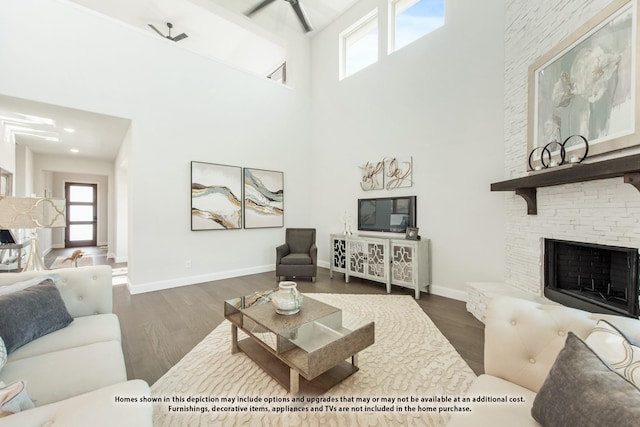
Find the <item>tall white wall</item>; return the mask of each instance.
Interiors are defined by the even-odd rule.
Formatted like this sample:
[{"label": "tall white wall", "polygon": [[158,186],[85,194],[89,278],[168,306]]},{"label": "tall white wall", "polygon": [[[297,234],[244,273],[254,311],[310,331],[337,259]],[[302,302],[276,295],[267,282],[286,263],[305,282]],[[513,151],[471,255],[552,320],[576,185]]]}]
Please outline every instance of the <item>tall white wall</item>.
[{"label": "tall white wall", "polygon": [[113,259],[117,262],[127,262],[128,258],[128,196],[129,192],[128,177],[128,167],[131,145],[131,130],[129,129],[124,139],[119,151],[114,165],[115,183],[114,192],[110,206],[113,211],[114,220],[109,222],[109,242],[108,257]]},{"label": "tall white wall", "polygon": [[36,188],[34,182],[34,155],[30,148],[23,145],[15,145],[15,167],[14,184],[15,196],[29,197],[33,194],[39,195],[43,195],[44,192],[36,193]]},{"label": "tall white wall", "polygon": [[[318,227],[319,257],[327,266],[329,257],[328,234],[342,231],[340,216],[345,209],[356,219],[358,198],[400,195],[417,195],[417,223],[422,237],[431,240],[433,292],[464,299],[466,281],[502,281],[504,273],[504,218],[501,198],[489,192],[490,183],[502,177],[504,151],[503,138],[503,26],[504,1],[450,0],[446,2],[446,24],[434,32],[390,55],[386,55],[386,41],[381,43],[379,62],[339,82],[338,44],[339,34],[378,5],[380,32],[386,34],[387,0],[362,0],[312,39],[312,137],[313,147],[312,224]],[[387,157],[409,157],[413,158],[413,187],[389,191],[361,191],[359,165]]]},{"label": "tall white wall", "polygon": [[[550,238],[640,248],[640,194],[632,185],[624,184],[622,178],[609,179],[537,189],[537,202],[538,212],[537,216],[527,216],[524,200],[512,194],[505,195],[506,231],[506,281],[510,286],[539,295],[543,287],[542,262],[542,238]],[[520,0],[508,0],[506,4],[505,21],[505,121],[504,137],[505,145],[505,177],[509,178],[526,175],[527,149],[527,76],[529,66],[609,4],[610,0],[570,0],[559,2],[535,2]]]},{"label": "tall white wall", "polygon": [[11,41],[0,50],[0,93],[12,96],[132,119],[131,148],[128,171],[129,192],[128,243],[129,278],[132,293],[273,269],[276,245],[283,241],[284,229],[270,229],[191,232],[190,227],[190,160],[284,171],[285,181],[285,226],[307,224],[312,195],[308,190],[309,129],[308,42],[305,38],[290,41],[292,89],[242,72],[186,50],[143,29],[133,28],[70,3],[53,0],[27,0],[19,2],[4,2],[0,16],[0,38]]}]

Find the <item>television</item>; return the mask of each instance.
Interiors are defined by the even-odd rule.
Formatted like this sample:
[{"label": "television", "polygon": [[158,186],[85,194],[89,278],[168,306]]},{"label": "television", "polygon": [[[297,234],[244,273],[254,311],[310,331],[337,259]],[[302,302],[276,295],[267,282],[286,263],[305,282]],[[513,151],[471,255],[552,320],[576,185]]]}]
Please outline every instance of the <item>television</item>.
[{"label": "television", "polygon": [[365,231],[392,232],[405,233],[407,227],[416,227],[416,196],[402,196],[398,197],[372,198],[358,200],[358,230]]},{"label": "television", "polygon": [[0,244],[15,244],[16,242],[12,232],[10,230],[4,229],[0,229]]}]

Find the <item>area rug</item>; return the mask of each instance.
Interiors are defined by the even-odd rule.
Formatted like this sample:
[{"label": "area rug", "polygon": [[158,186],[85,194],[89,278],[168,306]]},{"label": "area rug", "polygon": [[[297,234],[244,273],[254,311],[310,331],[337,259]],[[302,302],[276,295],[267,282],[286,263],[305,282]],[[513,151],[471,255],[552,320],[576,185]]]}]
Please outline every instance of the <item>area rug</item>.
[{"label": "area rug", "polygon": [[[50,269],[67,268],[74,267],[72,260],[64,260],[68,258],[63,256],[58,256],[51,265]],[[85,266],[89,266],[94,265],[94,258],[90,255],[84,255],[78,259],[77,267]]]},{"label": "area rug", "polygon": [[[231,426],[235,425],[268,426],[310,426],[319,425],[342,426],[444,426],[450,417],[447,413],[419,412],[418,406],[439,407],[441,403],[418,403],[421,399],[425,402],[451,399],[464,394],[476,376],[411,296],[389,295],[361,295],[307,294],[313,298],[375,321],[375,343],[359,354],[359,371],[319,397],[325,401],[293,403],[291,395],[243,353],[232,355],[230,351],[230,336],[231,324],[226,320],[211,333],[151,387],[152,395],[156,400],[154,404],[154,426]],[[238,397],[250,402],[240,403]]]}]

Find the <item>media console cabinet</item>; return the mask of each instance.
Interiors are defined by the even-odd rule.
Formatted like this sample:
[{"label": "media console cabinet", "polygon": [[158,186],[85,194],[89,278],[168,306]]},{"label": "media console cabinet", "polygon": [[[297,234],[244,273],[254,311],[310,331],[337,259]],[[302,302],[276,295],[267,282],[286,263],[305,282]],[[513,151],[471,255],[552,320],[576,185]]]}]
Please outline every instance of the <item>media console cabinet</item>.
[{"label": "media console cabinet", "polygon": [[391,284],[413,289],[416,299],[420,299],[420,291],[428,293],[431,280],[430,265],[429,240],[410,240],[399,238],[390,238],[378,236],[331,234],[330,239],[331,256],[330,265],[330,277],[333,278],[333,272],[339,272],[345,274],[345,281],[348,283],[351,276],[362,278],[386,284],[387,293],[391,293]]}]

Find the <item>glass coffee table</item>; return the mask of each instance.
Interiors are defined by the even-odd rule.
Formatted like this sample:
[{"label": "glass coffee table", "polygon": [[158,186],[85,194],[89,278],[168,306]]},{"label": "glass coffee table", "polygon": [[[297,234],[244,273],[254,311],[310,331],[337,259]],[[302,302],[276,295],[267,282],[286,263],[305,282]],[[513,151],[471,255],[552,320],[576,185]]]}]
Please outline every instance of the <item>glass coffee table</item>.
[{"label": "glass coffee table", "polygon": [[[292,394],[319,395],[325,392],[349,376],[358,371],[357,354],[374,343],[374,322],[363,319],[305,295],[300,312],[293,315],[278,315],[270,302],[270,294],[276,290],[253,294],[225,301],[224,308],[225,318],[232,323],[232,354],[243,352]],[[238,340],[238,328],[247,335],[246,339]]]}]

